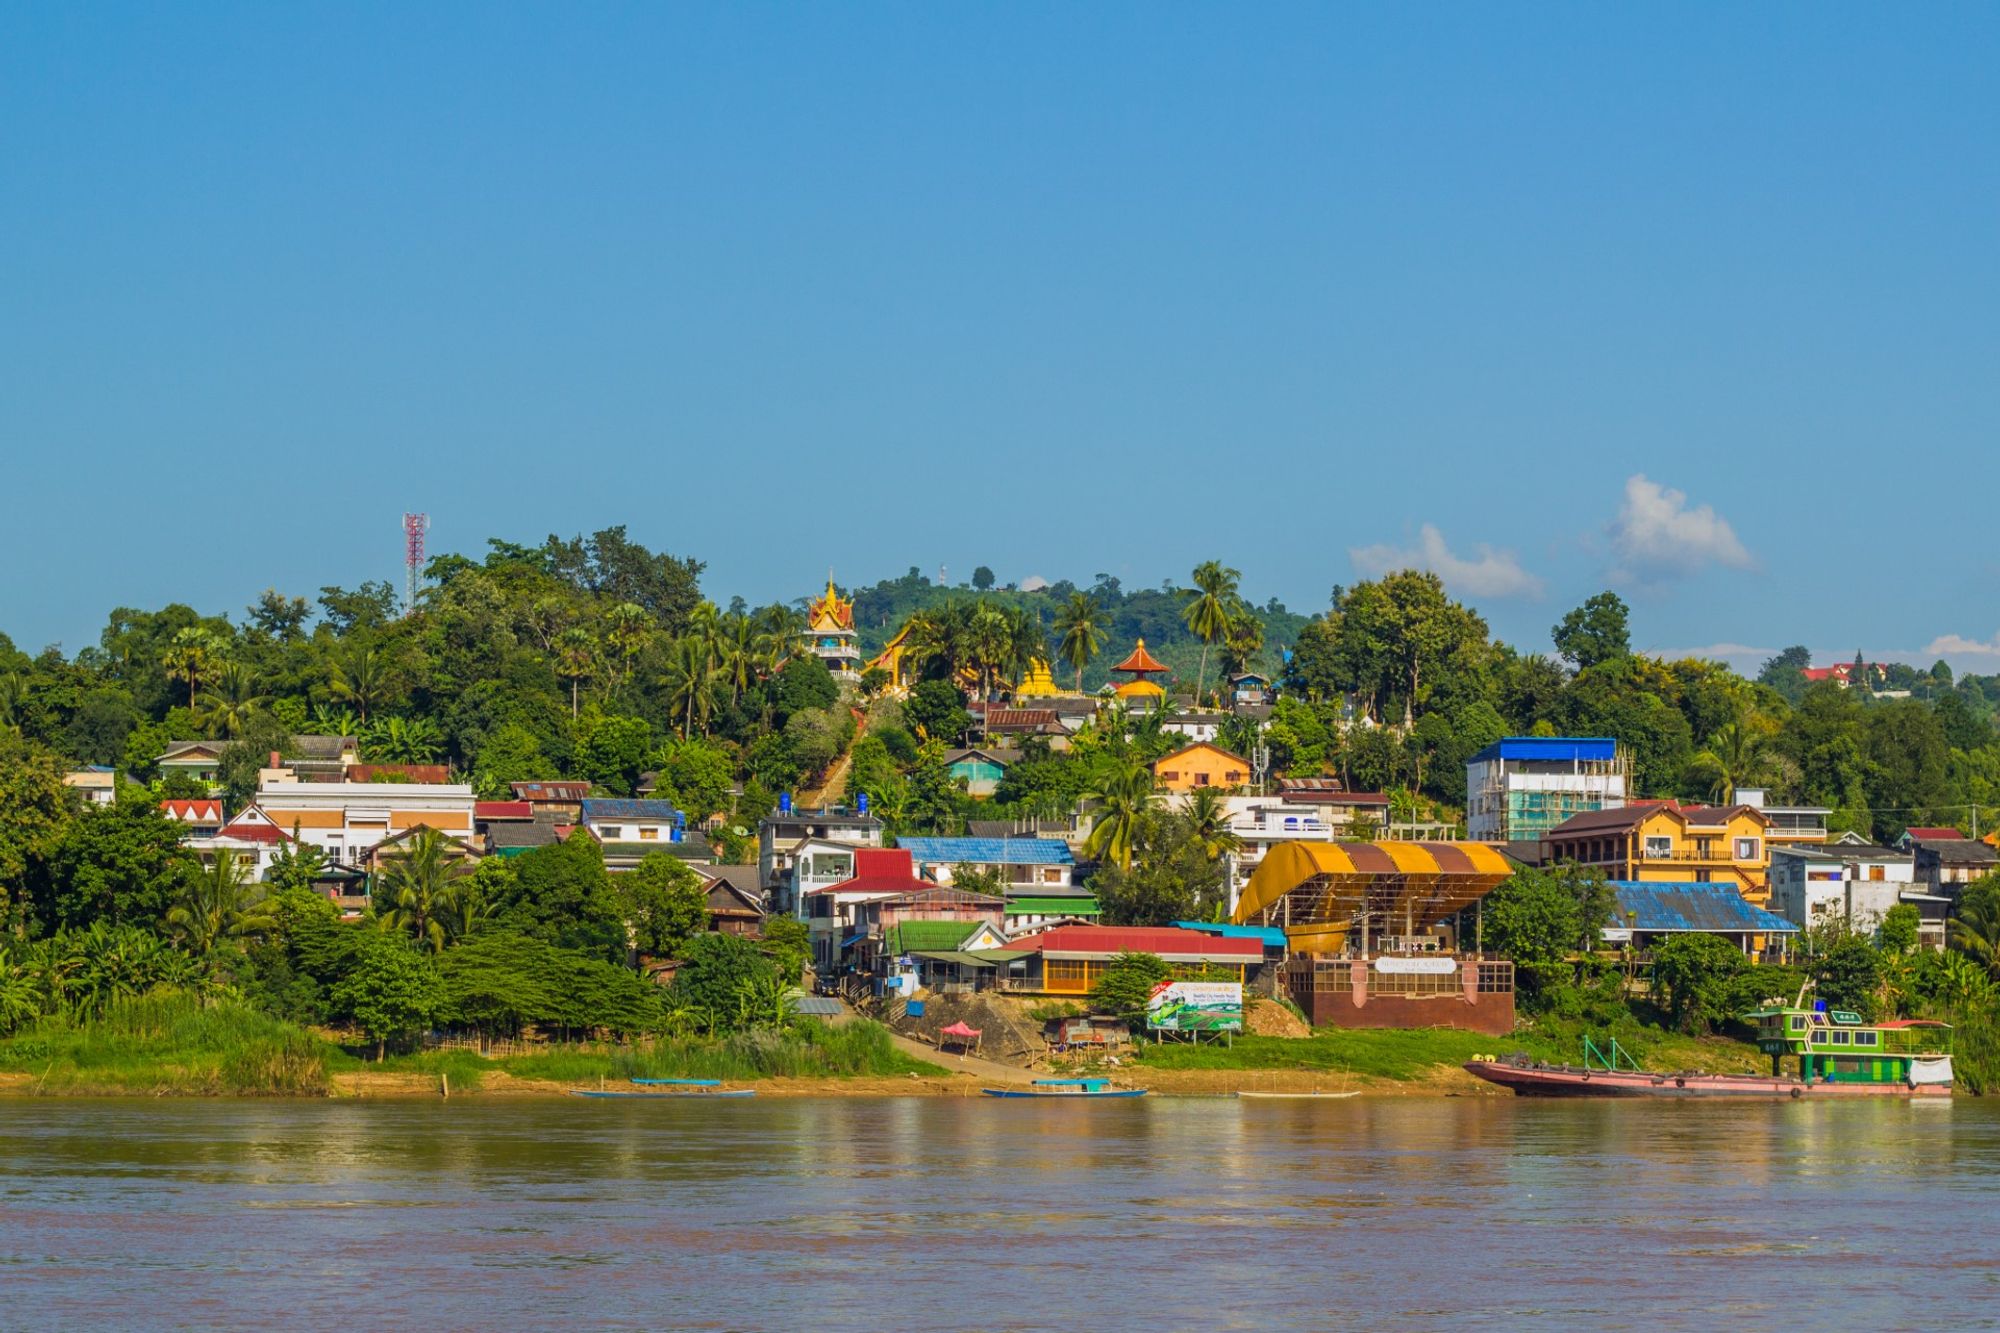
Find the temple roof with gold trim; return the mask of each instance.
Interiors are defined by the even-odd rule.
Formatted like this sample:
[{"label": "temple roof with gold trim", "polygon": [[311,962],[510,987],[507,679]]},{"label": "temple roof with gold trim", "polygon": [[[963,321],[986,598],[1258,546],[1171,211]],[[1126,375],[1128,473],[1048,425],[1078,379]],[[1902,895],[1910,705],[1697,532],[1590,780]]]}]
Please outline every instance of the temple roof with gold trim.
[{"label": "temple roof with gold trim", "polygon": [[840,598],[830,575],[825,593],[810,603],[808,615],[808,632],[849,631],[853,630],[853,604],[851,600]]}]

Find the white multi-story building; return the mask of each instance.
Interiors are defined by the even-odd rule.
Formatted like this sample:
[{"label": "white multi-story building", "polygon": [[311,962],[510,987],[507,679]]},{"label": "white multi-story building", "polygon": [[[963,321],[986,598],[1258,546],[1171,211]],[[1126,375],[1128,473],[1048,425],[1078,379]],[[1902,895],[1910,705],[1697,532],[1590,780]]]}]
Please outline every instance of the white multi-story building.
[{"label": "white multi-story building", "polygon": [[1630,758],[1612,738],[1510,737],[1483,748],[1467,762],[1467,837],[1477,842],[1535,841],[1577,814],[1624,807],[1629,790]]},{"label": "white multi-story building", "polygon": [[803,915],[803,893],[850,878],[855,874],[854,848],[882,846],[883,828],[880,820],[862,811],[833,810],[793,811],[789,796],[781,798],[781,810],[759,821],[759,879],[772,911]]},{"label": "white multi-story building", "polygon": [[1821,846],[1771,846],[1769,909],[1806,929],[1838,920],[1863,933],[1874,929],[1893,906],[1920,898],[1912,852],[1866,844],[1837,843]]},{"label": "white multi-story building", "polygon": [[470,784],[325,783],[276,780],[259,786],[255,804],[274,826],[321,850],[335,867],[363,868],[374,845],[393,835],[426,825],[462,842],[470,842],[474,832],[474,795]]}]

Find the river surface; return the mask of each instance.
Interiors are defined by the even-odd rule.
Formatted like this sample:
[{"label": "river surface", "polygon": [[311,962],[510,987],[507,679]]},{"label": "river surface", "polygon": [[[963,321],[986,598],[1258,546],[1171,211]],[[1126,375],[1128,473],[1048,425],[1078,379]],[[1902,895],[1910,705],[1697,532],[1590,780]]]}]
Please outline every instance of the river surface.
[{"label": "river surface", "polygon": [[1124,1103],[1057,1104],[923,1098],[630,1102],[456,1100],[438,1103],[0,1101],[0,1327],[941,1329],[1586,1327],[1957,1328],[2000,1326],[2000,1103],[1704,1105],[1411,1098],[1295,1103],[1153,1097]]}]

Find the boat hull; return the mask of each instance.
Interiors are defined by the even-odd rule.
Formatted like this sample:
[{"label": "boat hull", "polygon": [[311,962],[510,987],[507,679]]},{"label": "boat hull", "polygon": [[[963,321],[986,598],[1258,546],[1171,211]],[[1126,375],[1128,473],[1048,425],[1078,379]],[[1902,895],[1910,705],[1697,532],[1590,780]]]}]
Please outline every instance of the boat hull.
[{"label": "boat hull", "polygon": [[1235,1095],[1240,1099],[1281,1100],[1337,1100],[1353,1098],[1360,1095],[1359,1090],[1351,1091],[1319,1092],[1238,1091]]},{"label": "boat hull", "polygon": [[1038,1091],[1034,1090],[982,1088],[982,1094],[991,1097],[1009,1099],[1088,1100],[1136,1098],[1145,1095],[1146,1089],[1110,1089],[1098,1091]]},{"label": "boat hull", "polygon": [[570,1095],[599,1099],[667,1100],[729,1098],[747,1098],[755,1096],[755,1090],[696,1090],[648,1092],[613,1090],[597,1090],[569,1089]]},{"label": "boat hull", "polygon": [[1754,1075],[1658,1074],[1624,1070],[1588,1070],[1511,1061],[1470,1061],[1463,1066],[1469,1073],[1526,1097],[1721,1099],[1756,1099],[1775,1100],[1950,1097],[1950,1085],[1921,1085],[1823,1082],[1803,1083],[1795,1079]]}]

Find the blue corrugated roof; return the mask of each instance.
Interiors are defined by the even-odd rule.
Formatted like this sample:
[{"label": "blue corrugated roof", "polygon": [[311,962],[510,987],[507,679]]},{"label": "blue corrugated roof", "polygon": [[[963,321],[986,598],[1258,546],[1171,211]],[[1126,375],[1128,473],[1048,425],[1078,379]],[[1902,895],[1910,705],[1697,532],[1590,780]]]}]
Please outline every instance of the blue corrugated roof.
[{"label": "blue corrugated roof", "polygon": [[1548,737],[1509,737],[1488,745],[1470,758],[1469,763],[1478,763],[1498,759],[1551,762],[1580,762],[1609,761],[1616,757],[1616,740],[1611,738]]},{"label": "blue corrugated roof", "polygon": [[1225,938],[1244,938],[1257,939],[1267,947],[1284,948],[1288,938],[1282,928],[1192,921],[1176,921],[1174,925],[1181,928],[1206,933]]},{"label": "blue corrugated roof", "polygon": [[1650,883],[1611,881],[1618,905],[1612,925],[1622,927],[1630,923],[1638,932],[1795,933],[1799,928],[1788,920],[1749,903],[1731,884],[1690,882]]},{"label": "blue corrugated roof", "polygon": [[657,800],[606,798],[591,798],[581,801],[582,818],[587,822],[595,818],[628,819],[643,819],[672,821],[681,815],[670,802]]},{"label": "blue corrugated roof", "polygon": [[947,837],[906,837],[897,839],[899,847],[909,850],[916,861],[925,863],[974,864],[1071,864],[1073,857],[1066,843],[1058,839]]}]

